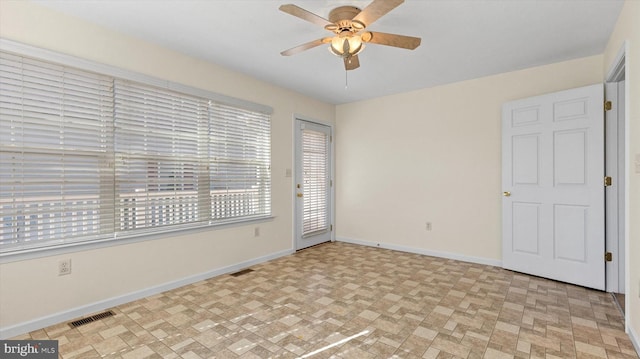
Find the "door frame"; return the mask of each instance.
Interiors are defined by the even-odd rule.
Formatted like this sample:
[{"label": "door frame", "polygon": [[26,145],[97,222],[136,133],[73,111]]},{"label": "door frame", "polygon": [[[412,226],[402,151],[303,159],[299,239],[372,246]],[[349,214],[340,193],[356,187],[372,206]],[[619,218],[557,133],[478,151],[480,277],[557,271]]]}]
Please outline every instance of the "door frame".
[{"label": "door frame", "polygon": [[[624,242],[624,208],[625,182],[624,125],[624,105],[625,99],[624,90],[620,81],[605,82],[605,99],[613,104],[605,114],[605,175],[612,178],[611,185],[605,188],[606,251],[612,254],[611,261],[606,261],[606,292],[625,293],[625,256],[626,250]],[[624,78],[624,72],[617,79]]]},{"label": "door frame", "polygon": [[[629,94],[630,81],[625,81],[625,85],[623,93],[617,95],[621,95],[625,97],[624,118],[624,148],[623,150],[625,158],[623,166],[624,172],[624,200],[625,202],[623,212],[624,220],[623,241],[618,241],[618,243],[623,243],[625,260],[623,270],[625,278],[624,288],[625,294],[625,308],[629,308],[630,304],[630,276],[629,263],[630,255],[628,250],[629,246],[629,208],[630,192],[629,183],[631,171],[630,164],[631,155],[630,150],[629,125],[630,121],[629,114],[630,107]],[[625,73],[628,73],[626,61],[626,55],[629,50],[629,45],[626,39],[620,48],[616,57],[608,70],[605,80],[605,84],[616,83],[624,79]],[[628,333],[630,322],[629,310],[625,310],[625,331]],[[617,272],[610,276],[607,272],[607,279],[618,281],[618,276]],[[612,252],[613,257],[619,255],[619,251]],[[607,291],[611,291],[608,281],[607,282]],[[609,238],[607,238],[607,250],[609,250]],[[618,246],[612,246],[611,249],[616,250]],[[615,107],[618,103],[611,103]],[[617,173],[621,173],[619,167]],[[621,215],[618,212],[616,216]]]},{"label": "door frame", "polygon": [[292,220],[293,224],[292,229],[292,248],[298,251],[296,238],[299,228],[299,223],[296,217],[298,213],[298,203],[296,195],[297,191],[296,184],[296,175],[299,165],[297,162],[297,150],[296,146],[298,142],[297,137],[299,132],[297,126],[297,121],[303,121],[325,126],[329,127],[332,139],[330,142],[330,179],[332,183],[330,187],[330,198],[329,211],[330,225],[334,226],[330,233],[330,241],[335,242],[335,165],[335,157],[334,124],[294,113],[292,119],[292,163],[292,173],[287,172],[288,177],[290,177],[291,198],[292,210]]}]

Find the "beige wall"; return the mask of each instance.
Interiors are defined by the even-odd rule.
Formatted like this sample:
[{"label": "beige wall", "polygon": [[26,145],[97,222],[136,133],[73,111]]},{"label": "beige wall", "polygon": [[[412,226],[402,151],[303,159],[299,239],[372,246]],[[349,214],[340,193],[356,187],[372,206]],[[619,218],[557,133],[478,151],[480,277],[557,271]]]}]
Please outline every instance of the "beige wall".
[{"label": "beige wall", "polygon": [[[60,14],[27,2],[15,1],[0,1],[0,33],[1,37],[200,88],[273,107],[272,128],[272,209],[274,220],[254,224],[168,237],[156,240],[10,263],[0,265],[0,327],[4,329],[87,305],[276,253],[281,253],[292,249],[293,239],[291,178],[285,177],[285,169],[293,167],[293,113],[333,123],[335,107],[199,60]],[[63,258],[72,258],[72,275],[57,277],[57,262]],[[260,237],[254,237],[255,226],[260,226]]]},{"label": "beige wall", "polygon": [[[575,60],[513,72],[381,98],[338,106],[336,112],[337,187],[336,230],[338,239],[373,242],[392,248],[404,247],[422,252],[434,252],[489,263],[499,263],[501,256],[501,105],[507,101],[602,82],[602,55]],[[426,231],[426,221],[432,222],[432,231]]]},{"label": "beige wall", "polygon": [[[376,99],[334,107],[205,62],[179,54],[25,2],[0,0],[0,36],[6,38],[270,106],[275,109],[272,125],[273,221],[170,237],[157,240],[10,263],[0,265],[0,328],[6,328],[80,307],[292,248],[292,195],[290,178],[284,176],[285,168],[292,168],[292,113],[330,122],[336,117],[337,237],[453,254],[497,262],[501,256],[500,227],[500,105],[506,101],[601,82],[624,39],[628,39],[630,51],[627,55],[627,77],[631,97],[640,95],[640,28],[636,19],[640,18],[640,1],[627,1],[604,56],[596,56]],[[640,334],[640,222],[632,220],[640,217],[640,175],[631,172],[630,177],[630,298],[631,328]],[[640,107],[637,101],[630,104],[630,153],[640,153]],[[58,277],[56,273],[58,260],[71,257],[74,271],[70,276]],[[253,238],[254,226],[260,226],[262,236]],[[433,231],[425,231],[425,221],[433,222]],[[634,168],[633,155],[628,164]]]},{"label": "beige wall", "polygon": [[[640,23],[640,1],[627,0],[604,54],[596,56],[381,98],[337,106],[336,113],[336,198],[336,235],[338,239],[379,243],[384,246],[411,249],[421,252],[432,252],[488,262],[499,262],[501,257],[500,110],[502,103],[519,98],[602,82],[625,40],[627,40],[626,71],[628,91],[629,147],[629,214],[628,277],[630,287],[627,293],[630,329],[637,345],[640,337],[640,220],[640,174],[635,171],[635,162],[640,153]],[[432,222],[432,231],[425,231],[426,221]]]},{"label": "beige wall", "polygon": [[627,163],[630,170],[627,175],[629,192],[628,197],[628,217],[629,236],[627,249],[628,259],[627,263],[629,270],[627,270],[630,287],[627,293],[629,320],[628,324],[636,341],[636,345],[640,345],[640,191],[640,171],[636,170],[636,161],[640,161],[640,7],[640,1],[626,0],[613,33],[604,54],[604,72],[609,71],[625,40],[627,41],[626,64],[627,108],[628,130],[629,147]]}]

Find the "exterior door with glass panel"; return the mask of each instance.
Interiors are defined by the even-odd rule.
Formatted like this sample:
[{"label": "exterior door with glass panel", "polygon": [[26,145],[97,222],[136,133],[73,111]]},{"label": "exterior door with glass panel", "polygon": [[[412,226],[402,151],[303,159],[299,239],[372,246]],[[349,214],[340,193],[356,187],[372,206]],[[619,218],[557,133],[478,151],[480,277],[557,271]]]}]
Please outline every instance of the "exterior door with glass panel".
[{"label": "exterior door with glass panel", "polygon": [[604,166],[603,84],[595,85],[504,103],[503,112],[503,264],[504,268],[602,290],[605,284]]},{"label": "exterior door with glass panel", "polygon": [[296,231],[295,243],[298,250],[331,240],[331,188],[332,184],[331,167],[331,127],[298,119],[295,124],[296,128],[295,140],[296,144],[295,177]]}]

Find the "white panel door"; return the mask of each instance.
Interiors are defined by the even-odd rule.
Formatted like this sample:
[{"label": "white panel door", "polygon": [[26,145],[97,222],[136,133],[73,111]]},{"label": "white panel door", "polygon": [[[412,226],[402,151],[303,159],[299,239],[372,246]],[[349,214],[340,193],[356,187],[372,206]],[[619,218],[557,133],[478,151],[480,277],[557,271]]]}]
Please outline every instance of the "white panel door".
[{"label": "white panel door", "polygon": [[605,286],[604,182],[604,146],[603,85],[599,84],[510,102],[503,105],[502,121],[503,140],[503,268],[602,290]]},{"label": "white panel door", "polygon": [[296,249],[298,250],[331,240],[331,184],[331,127],[297,119],[296,124],[296,182],[295,186],[296,200]]}]

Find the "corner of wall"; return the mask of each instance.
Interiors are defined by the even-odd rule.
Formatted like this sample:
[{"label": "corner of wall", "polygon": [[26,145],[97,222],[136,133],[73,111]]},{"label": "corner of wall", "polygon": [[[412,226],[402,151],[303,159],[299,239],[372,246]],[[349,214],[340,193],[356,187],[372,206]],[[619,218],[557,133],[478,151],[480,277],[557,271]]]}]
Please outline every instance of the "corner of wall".
[{"label": "corner of wall", "polygon": [[383,243],[379,243],[363,240],[344,237],[336,237],[336,241],[353,244],[386,249],[434,257],[456,260],[465,262],[500,267],[502,266],[502,262],[494,259],[470,256],[455,253],[440,251],[429,250],[420,248]]}]

